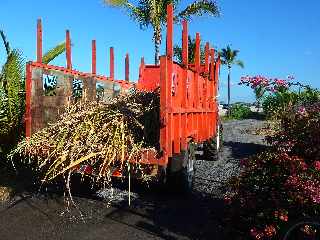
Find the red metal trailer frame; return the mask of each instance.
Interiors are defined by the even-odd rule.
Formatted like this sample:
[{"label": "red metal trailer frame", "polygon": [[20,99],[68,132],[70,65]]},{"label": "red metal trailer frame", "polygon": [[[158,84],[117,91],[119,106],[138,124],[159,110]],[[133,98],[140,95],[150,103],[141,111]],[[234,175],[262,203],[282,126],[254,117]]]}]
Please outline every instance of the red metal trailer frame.
[{"label": "red metal trailer frame", "polygon": [[174,154],[179,154],[187,148],[187,143],[191,139],[198,143],[203,142],[216,136],[217,132],[218,116],[218,107],[217,100],[218,82],[220,63],[220,57],[215,58],[215,50],[210,48],[208,41],[205,46],[205,63],[201,65],[200,58],[200,34],[196,33],[195,64],[189,64],[188,55],[188,25],[186,20],[182,22],[183,27],[182,34],[182,56],[183,60],[181,65],[173,61],[173,5],[167,5],[167,26],[166,49],[166,55],[160,57],[160,66],[152,65],[145,65],[143,60],[141,61],[139,78],[137,86],[140,90],[151,91],[160,86],[160,119],[162,126],[160,133],[160,148],[162,152],[161,159],[158,159],[157,164],[165,167]]},{"label": "red metal trailer frame", "polygon": [[[37,62],[28,62],[26,68],[26,114],[25,118],[26,126],[26,136],[30,137],[33,132],[37,130],[40,125],[34,122],[33,118],[44,113],[36,111],[46,103],[46,97],[40,96],[35,93],[42,90],[42,74],[37,74],[37,71],[41,73],[49,72],[53,74],[58,74],[67,75],[66,79],[82,78],[89,83],[86,85],[91,88],[96,81],[119,84],[124,91],[132,87],[136,87],[142,91],[152,91],[160,87],[160,120],[161,124],[160,135],[160,154],[155,152],[147,151],[143,152],[141,162],[147,164],[152,164],[160,166],[167,166],[174,155],[179,154],[187,149],[188,142],[192,139],[198,144],[217,136],[218,112],[217,94],[218,92],[218,81],[220,65],[220,57],[215,57],[215,51],[207,42],[205,46],[205,62],[201,65],[200,56],[200,34],[196,33],[195,63],[189,65],[188,52],[188,26],[187,21],[182,21],[182,65],[173,61],[173,5],[167,5],[167,21],[166,54],[160,57],[160,65],[145,65],[143,57],[139,69],[139,78],[137,83],[129,83],[129,55],[127,54],[125,60],[125,80],[116,80],[114,74],[114,49],[110,47],[110,77],[96,75],[96,41],[92,40],[92,69],[91,73],[83,73],[73,69],[71,57],[71,43],[70,32],[66,30],[66,67],[61,67],[44,64],[42,62],[42,29],[41,20],[38,20],[37,27]],[[62,97],[70,96],[70,91],[65,95]],[[36,104],[36,101],[41,101],[42,105]],[[95,96],[94,90],[91,96]],[[37,125],[34,129],[33,125]],[[67,103],[63,102],[62,105]]]}]

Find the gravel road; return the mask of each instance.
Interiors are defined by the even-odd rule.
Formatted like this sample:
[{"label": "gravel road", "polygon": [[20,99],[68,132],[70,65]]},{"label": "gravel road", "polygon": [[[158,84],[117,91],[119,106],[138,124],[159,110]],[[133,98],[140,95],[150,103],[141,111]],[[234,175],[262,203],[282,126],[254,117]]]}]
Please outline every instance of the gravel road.
[{"label": "gravel road", "polygon": [[239,160],[264,148],[263,137],[250,134],[246,130],[263,126],[264,122],[256,120],[243,120],[241,121],[230,121],[223,124],[224,132],[224,145],[217,161],[198,160],[196,164],[196,172],[194,194],[187,196],[171,192],[166,192],[137,183],[132,186],[132,205],[128,206],[128,193],[125,189],[125,186],[100,192],[104,196],[104,200],[77,197],[76,200],[82,212],[84,223],[80,218],[78,212],[74,210],[70,213],[65,212],[62,196],[47,196],[24,193],[17,196],[11,204],[0,206],[0,240],[5,240],[62,239],[70,240],[99,239],[226,239],[223,234],[223,226],[221,222],[221,216],[223,216],[223,202],[222,197],[225,191],[224,182],[231,177],[239,174]]}]

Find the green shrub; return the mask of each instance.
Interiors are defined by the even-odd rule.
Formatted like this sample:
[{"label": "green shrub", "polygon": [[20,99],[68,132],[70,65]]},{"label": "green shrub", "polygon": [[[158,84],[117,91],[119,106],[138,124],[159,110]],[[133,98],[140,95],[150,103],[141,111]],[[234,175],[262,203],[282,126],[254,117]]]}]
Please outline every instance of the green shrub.
[{"label": "green shrub", "polygon": [[280,92],[276,92],[271,95],[266,96],[263,101],[262,106],[267,118],[272,119],[280,119],[285,116],[290,109],[294,106],[299,105],[306,105],[311,104],[320,100],[320,91],[307,86],[302,92],[288,91]]},{"label": "green shrub", "polygon": [[[319,216],[320,212],[320,108],[320,102],[302,106],[295,106],[282,115],[281,123],[281,127],[278,133],[267,139],[271,147],[265,151],[240,162],[242,169],[240,176],[235,178],[231,182],[231,191],[226,196],[226,200],[230,203],[228,211],[229,216],[234,216],[232,221],[238,232],[247,232],[246,239],[258,239],[279,239],[280,234],[287,228],[291,221],[305,217],[314,217]],[[303,97],[299,99],[310,101],[315,99],[308,93],[303,93]],[[313,239],[304,237],[303,239]]]},{"label": "green shrub", "polygon": [[238,120],[249,118],[252,113],[249,107],[243,104],[233,104],[230,109],[229,112],[228,118],[235,119],[240,119]]}]

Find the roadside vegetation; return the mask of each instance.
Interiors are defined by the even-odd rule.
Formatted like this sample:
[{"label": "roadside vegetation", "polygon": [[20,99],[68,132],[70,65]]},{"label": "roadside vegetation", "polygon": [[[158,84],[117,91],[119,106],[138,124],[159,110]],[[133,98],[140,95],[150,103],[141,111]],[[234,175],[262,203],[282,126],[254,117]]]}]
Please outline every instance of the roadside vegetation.
[{"label": "roadside vegetation", "polygon": [[[161,127],[159,121],[159,92],[150,93],[132,92],[125,96],[120,96],[107,103],[92,103],[80,101],[70,105],[58,121],[34,134],[29,140],[24,139],[25,83],[25,63],[21,51],[12,48],[3,31],[0,31],[1,38],[6,51],[5,62],[0,71],[0,184],[7,182],[10,177],[7,170],[18,165],[28,166],[34,170],[35,181],[39,186],[58,182],[63,184],[64,191],[72,201],[71,190],[71,175],[76,173],[89,180],[92,185],[96,184],[104,187],[111,182],[111,176],[116,170],[122,174],[134,173],[143,178],[146,171],[149,175],[154,169],[150,168],[142,169],[139,163],[143,151],[159,153],[159,133]],[[320,90],[294,81],[294,77],[290,76],[284,79],[261,76],[242,76],[240,84],[249,87],[254,91],[258,113],[252,111],[247,104],[230,104],[231,94],[231,71],[233,66],[244,67],[244,63],[237,58],[239,51],[228,46],[219,52],[222,63],[228,69],[228,113],[224,120],[236,119],[240,120],[254,117],[258,115],[273,123],[270,132],[266,131],[268,147],[263,151],[240,161],[241,170],[240,175],[230,179],[228,183],[228,191],[224,197],[226,209],[224,221],[227,231],[237,239],[278,239],[285,234],[292,221],[302,218],[319,218],[320,207]],[[219,16],[219,9],[214,1],[196,1],[188,5],[184,10],[178,11],[179,1],[138,1],[136,6],[128,1],[105,0],[106,4],[124,9],[132,19],[138,22],[141,28],[152,27],[155,50],[155,65],[159,60],[159,49],[162,39],[162,28],[165,23],[167,3],[175,3],[175,21],[203,15]],[[305,224],[294,231],[296,239],[313,239],[319,232],[311,225]],[[65,43],[61,43],[43,55],[44,63],[48,63],[65,51]],[[194,62],[195,40],[189,37],[189,62]],[[0,185],[0,199],[8,199],[12,193],[12,189],[7,189]],[[208,159],[216,150],[212,143],[204,154]],[[181,62],[181,48],[175,47],[175,59]],[[202,45],[201,58],[203,62],[204,54]],[[263,113],[259,114],[259,109],[263,109]]]},{"label": "roadside vegetation", "polygon": [[241,103],[234,103],[236,104],[231,104],[230,109],[227,110],[227,114],[221,118],[224,120],[238,120],[247,119],[253,116],[254,113],[251,111],[250,107],[245,104]]},{"label": "roadside vegetation", "polygon": [[[1,39],[6,52],[5,61],[4,65],[1,67],[0,76],[0,199],[8,199],[10,195],[14,193],[12,188],[16,188],[17,183],[15,181],[16,175],[15,175],[12,163],[8,160],[8,155],[16,146],[19,141],[23,139],[24,135],[25,92],[25,63],[22,52],[18,49],[12,48],[12,46],[9,42],[3,30],[0,32]],[[43,57],[43,63],[49,63],[65,51],[65,43],[61,43],[48,51]]]},{"label": "roadside vegetation", "polygon": [[[320,106],[319,91],[308,86],[299,92],[294,91],[290,87],[298,85],[287,80],[269,79],[260,76],[242,78],[242,83],[254,89],[259,88],[269,94],[261,100],[269,119],[276,120],[278,124],[274,134],[267,136],[266,140],[270,146],[267,150],[243,160],[240,164],[242,169],[241,175],[230,180],[230,192],[224,197],[228,206],[227,211],[228,224],[234,227],[235,232],[242,233],[242,239],[279,239],[288,232],[288,227],[298,219],[317,218],[320,212],[320,131]],[[293,231],[294,237],[289,239],[314,239],[318,230],[312,225],[306,223]]]}]

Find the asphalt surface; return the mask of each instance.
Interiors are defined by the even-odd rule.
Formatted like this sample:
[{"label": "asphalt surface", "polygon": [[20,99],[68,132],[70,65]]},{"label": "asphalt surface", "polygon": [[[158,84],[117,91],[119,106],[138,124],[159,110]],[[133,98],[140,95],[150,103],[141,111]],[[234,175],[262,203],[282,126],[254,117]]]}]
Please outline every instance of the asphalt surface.
[{"label": "asphalt surface", "polygon": [[239,161],[244,157],[261,150],[264,144],[261,136],[253,135],[247,132],[248,129],[256,128],[263,125],[263,121],[253,120],[245,120],[243,121],[231,121],[224,124],[224,146],[218,161],[211,161],[199,160],[196,164],[196,176],[193,194],[187,195],[160,190],[156,185],[150,187],[137,183],[133,183],[132,190],[132,204],[128,207],[128,193],[125,189],[125,184],[112,190],[105,190],[99,193],[104,199],[85,198],[76,197],[75,200],[81,210],[82,218],[77,210],[73,208],[68,212],[62,196],[22,193],[18,195],[9,203],[0,206],[0,240],[24,240],[61,239],[65,240],[106,239],[228,239],[224,233],[227,226],[223,225],[222,219],[224,212],[223,195],[226,190],[225,183],[230,177],[239,174]]}]

